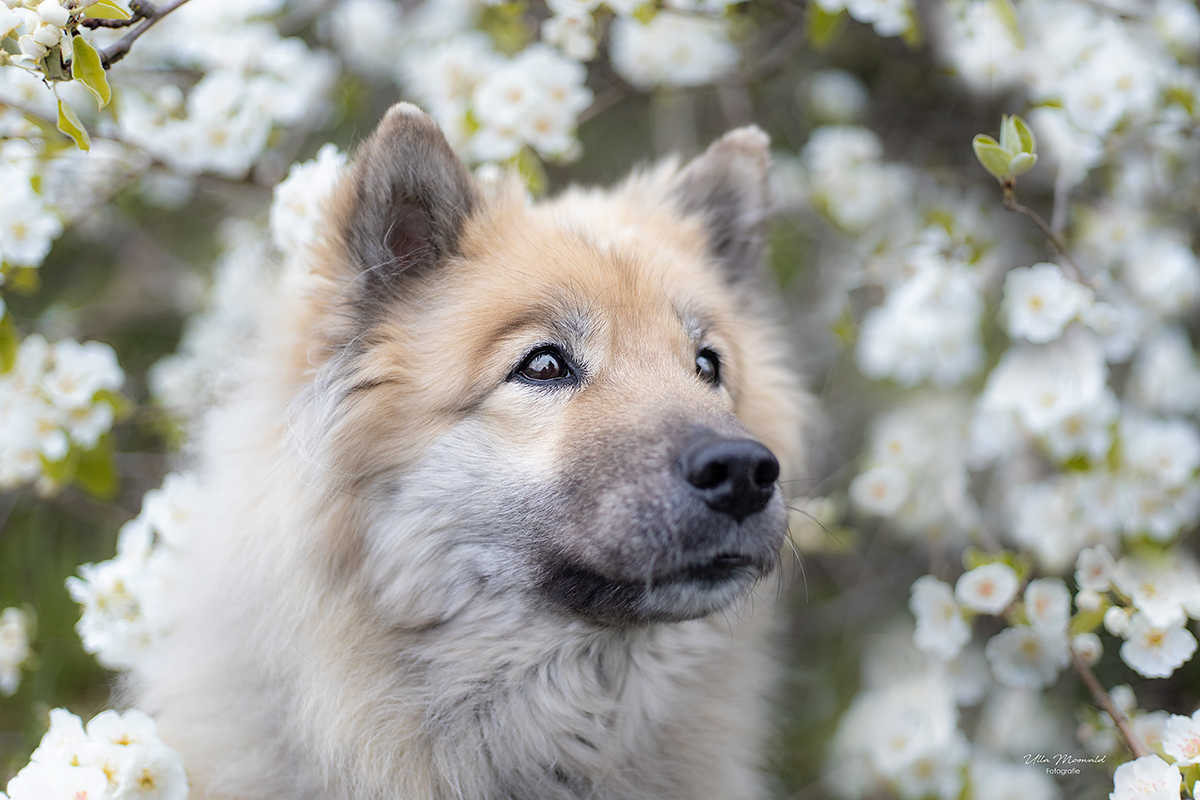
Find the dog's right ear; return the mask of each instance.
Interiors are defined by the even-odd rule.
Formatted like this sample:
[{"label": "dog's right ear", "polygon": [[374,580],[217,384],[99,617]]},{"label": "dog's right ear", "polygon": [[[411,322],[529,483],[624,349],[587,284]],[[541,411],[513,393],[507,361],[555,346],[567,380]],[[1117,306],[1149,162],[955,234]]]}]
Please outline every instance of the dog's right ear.
[{"label": "dog's right ear", "polygon": [[347,253],[359,273],[360,302],[372,303],[394,297],[402,274],[428,268],[457,253],[463,226],[480,202],[478,190],[469,171],[452,150],[435,122],[413,104],[397,103],[387,113],[377,128],[356,154],[336,224]]}]

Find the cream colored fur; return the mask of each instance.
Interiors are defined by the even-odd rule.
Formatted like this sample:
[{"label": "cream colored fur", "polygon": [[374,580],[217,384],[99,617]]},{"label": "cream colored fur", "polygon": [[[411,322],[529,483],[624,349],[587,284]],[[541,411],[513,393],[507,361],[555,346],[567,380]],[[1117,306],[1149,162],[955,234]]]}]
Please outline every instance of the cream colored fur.
[{"label": "cream colored fur", "polygon": [[[780,458],[784,480],[797,477],[804,398],[785,362],[782,337],[753,283],[731,287],[707,250],[705,224],[667,199],[680,171],[670,162],[608,191],[574,190],[532,206],[512,184],[485,198],[467,221],[457,254],[411,284],[393,309],[371,322],[369,335],[347,310],[356,271],[336,226],[346,224],[348,186],[333,200],[333,223],[312,284],[262,298],[261,337],[239,369],[241,389],[208,416],[198,437],[198,466],[210,497],[202,529],[183,561],[178,622],[159,657],[131,682],[132,699],[157,717],[164,739],[184,754],[197,800],[481,800],[557,798],[753,799],[765,795],[760,764],[771,713],[763,700],[775,677],[770,638],[779,586],[767,579],[723,612],[686,622],[610,627],[549,608],[532,593],[527,552],[512,539],[514,494],[544,485],[569,463],[586,432],[619,425],[636,438],[641,425],[676,407],[680,414],[732,415]],[[535,393],[504,379],[522,347],[542,335],[537,313],[565,295],[593,312],[586,338],[596,380],[578,395]],[[704,317],[726,358],[727,385],[718,392],[697,383],[680,311]],[[765,136],[745,130],[726,137],[722,158],[742,158],[765,175]]]}]

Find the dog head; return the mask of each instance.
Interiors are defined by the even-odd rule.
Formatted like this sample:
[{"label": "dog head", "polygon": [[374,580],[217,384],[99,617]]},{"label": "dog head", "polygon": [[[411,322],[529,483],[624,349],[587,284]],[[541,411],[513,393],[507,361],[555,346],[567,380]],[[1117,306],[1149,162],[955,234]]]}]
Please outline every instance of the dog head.
[{"label": "dog head", "polygon": [[435,624],[450,617],[481,592],[517,592],[535,604],[611,627],[691,619],[727,609],[776,564],[788,520],[779,476],[794,475],[803,402],[758,282],[767,208],[768,139],[755,128],[733,131],[683,168],[671,163],[637,174],[610,191],[571,189],[554,200],[530,205],[515,182],[483,194],[427,115],[403,103],[393,108],[359,152],[334,201],[305,359],[317,369],[307,399],[322,416],[313,439],[303,445],[317,481],[352,507],[331,535],[332,562],[365,574],[380,603],[399,625]]}]

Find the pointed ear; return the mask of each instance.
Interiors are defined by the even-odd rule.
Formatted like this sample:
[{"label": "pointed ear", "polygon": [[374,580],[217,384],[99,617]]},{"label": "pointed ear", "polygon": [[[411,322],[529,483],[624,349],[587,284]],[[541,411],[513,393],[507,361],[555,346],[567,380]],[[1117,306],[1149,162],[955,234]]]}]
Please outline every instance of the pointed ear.
[{"label": "pointed ear", "polygon": [[729,132],[710,146],[707,151],[684,167],[673,179],[671,193],[678,207],[686,213],[703,217],[711,252],[722,265],[731,281],[736,282],[757,272],[764,252],[770,203],[768,189],[769,137],[755,125]]},{"label": "pointed ear", "polygon": [[410,271],[430,267],[457,253],[463,225],[481,201],[471,174],[454,153],[434,121],[414,105],[403,103],[394,105],[355,156],[338,225],[349,256],[362,276],[361,299],[368,302],[393,296],[400,275]]}]

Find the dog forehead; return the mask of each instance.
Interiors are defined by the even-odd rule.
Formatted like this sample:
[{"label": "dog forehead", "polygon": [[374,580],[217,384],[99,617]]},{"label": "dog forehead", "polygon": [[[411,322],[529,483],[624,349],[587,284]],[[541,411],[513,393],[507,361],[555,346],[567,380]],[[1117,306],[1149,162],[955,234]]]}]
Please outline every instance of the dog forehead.
[{"label": "dog forehead", "polygon": [[671,339],[698,341],[732,313],[730,293],[708,256],[704,234],[696,223],[666,208],[644,213],[602,196],[607,202],[570,197],[503,215],[471,231],[464,246],[465,258],[451,279],[464,285],[464,301],[477,307],[472,316],[490,321],[488,336],[495,336],[497,326],[509,331],[526,326],[550,326],[572,339],[624,331],[670,331]]}]

